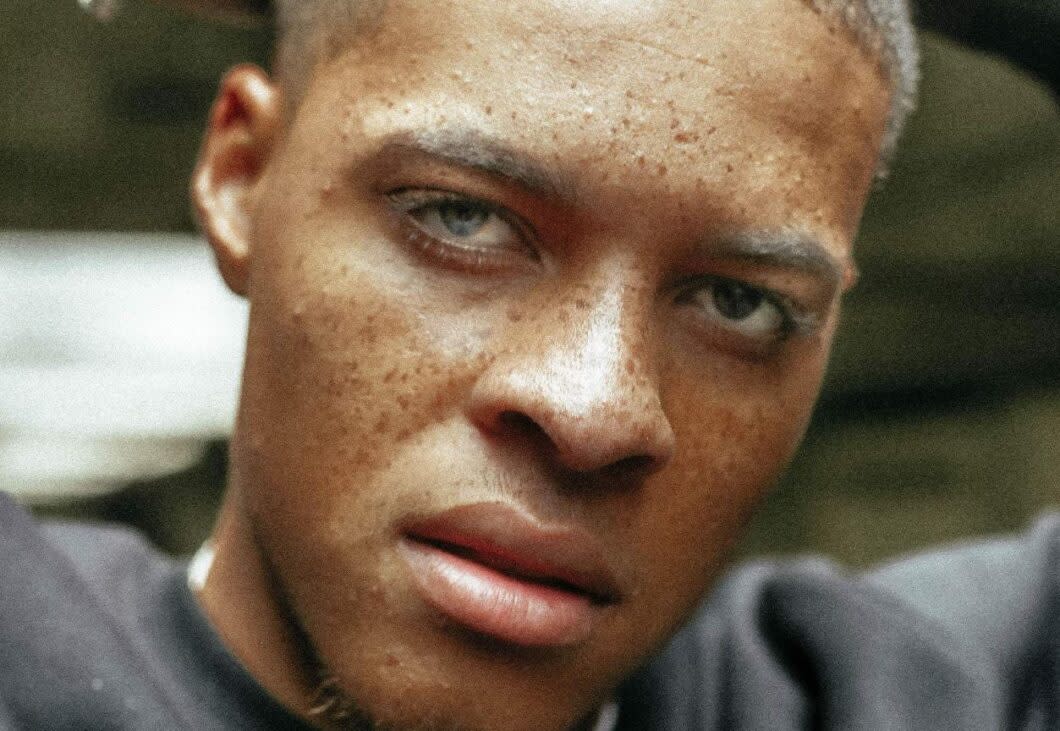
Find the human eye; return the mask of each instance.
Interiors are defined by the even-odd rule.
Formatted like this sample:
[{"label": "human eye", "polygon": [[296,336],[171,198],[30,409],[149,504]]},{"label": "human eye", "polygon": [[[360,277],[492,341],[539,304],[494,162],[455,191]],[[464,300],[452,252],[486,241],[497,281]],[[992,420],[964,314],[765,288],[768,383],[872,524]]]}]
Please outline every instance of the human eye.
[{"label": "human eye", "polygon": [[706,277],[689,284],[679,292],[677,303],[691,308],[698,324],[706,329],[739,339],[740,343],[759,351],[778,345],[797,329],[805,318],[797,313],[793,305],[782,296],[766,289],[736,280],[722,277]]},{"label": "human eye", "polygon": [[465,269],[498,269],[536,259],[534,251],[529,244],[526,229],[512,213],[492,203],[446,191],[418,189],[404,189],[389,194],[390,200],[409,225],[409,238],[422,252],[448,266]]}]

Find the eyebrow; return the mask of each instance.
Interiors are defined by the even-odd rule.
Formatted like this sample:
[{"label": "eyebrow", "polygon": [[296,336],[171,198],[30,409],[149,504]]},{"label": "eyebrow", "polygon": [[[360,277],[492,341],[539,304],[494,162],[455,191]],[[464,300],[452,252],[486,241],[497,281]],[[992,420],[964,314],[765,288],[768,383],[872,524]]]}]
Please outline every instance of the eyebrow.
[{"label": "eyebrow", "polygon": [[813,235],[805,231],[794,229],[785,229],[778,231],[759,231],[739,233],[727,236],[718,241],[703,245],[702,249],[706,255],[716,257],[729,257],[756,264],[794,271],[812,276],[825,282],[836,289],[843,283],[845,268],[843,263],[834,255]]},{"label": "eyebrow", "polygon": [[577,188],[572,179],[547,167],[532,156],[509,145],[502,140],[475,129],[458,127],[395,133],[382,143],[382,153],[409,152],[420,154],[448,163],[504,179],[538,195],[572,201],[577,197]]},{"label": "eyebrow", "polygon": [[[438,129],[397,132],[387,137],[381,144],[381,154],[413,153],[503,179],[541,196],[572,202],[578,198],[577,186],[572,178],[549,168],[532,156],[511,146],[504,141],[474,128],[444,127]],[[812,233],[793,228],[776,231],[752,231],[732,234],[702,247],[707,256],[734,258],[761,265],[800,272],[824,281],[828,286],[839,289],[844,279],[845,267]]]}]

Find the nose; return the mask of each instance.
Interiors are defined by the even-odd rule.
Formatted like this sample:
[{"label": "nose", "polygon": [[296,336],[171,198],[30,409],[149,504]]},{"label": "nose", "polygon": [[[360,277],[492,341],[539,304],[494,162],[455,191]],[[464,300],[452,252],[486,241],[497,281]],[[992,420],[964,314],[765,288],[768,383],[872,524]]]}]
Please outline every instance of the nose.
[{"label": "nose", "polygon": [[539,443],[560,466],[582,474],[615,468],[636,473],[656,471],[673,457],[675,437],[662,405],[648,344],[646,315],[619,286],[590,299],[582,295],[570,307],[560,304],[540,309],[537,317],[527,318],[519,329],[507,332],[499,353],[480,376],[470,394],[468,405],[470,419],[484,431],[498,438],[522,438]]}]

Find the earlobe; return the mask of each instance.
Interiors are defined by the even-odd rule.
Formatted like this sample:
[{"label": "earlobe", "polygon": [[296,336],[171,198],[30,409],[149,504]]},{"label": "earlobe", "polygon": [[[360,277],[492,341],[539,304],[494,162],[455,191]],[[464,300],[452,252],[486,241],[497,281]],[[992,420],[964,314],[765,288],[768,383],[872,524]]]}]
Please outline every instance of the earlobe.
[{"label": "earlobe", "polygon": [[251,223],[258,186],[263,177],[282,123],[282,103],[280,91],[263,70],[255,66],[246,65],[233,68],[224,78],[212,110],[207,131],[193,178],[191,193],[200,225],[215,254],[221,274],[228,286],[238,294],[246,294],[250,259],[253,253]]}]

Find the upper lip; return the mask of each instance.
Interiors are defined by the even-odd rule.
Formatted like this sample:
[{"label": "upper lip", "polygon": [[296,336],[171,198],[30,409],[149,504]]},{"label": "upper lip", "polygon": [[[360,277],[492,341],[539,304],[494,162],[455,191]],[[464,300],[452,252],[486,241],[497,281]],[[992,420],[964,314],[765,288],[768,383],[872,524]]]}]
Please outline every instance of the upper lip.
[{"label": "upper lip", "polygon": [[604,557],[603,550],[591,534],[578,528],[546,526],[522,511],[502,503],[476,503],[452,508],[428,517],[410,520],[402,531],[407,539],[427,544],[462,556],[512,576],[555,585],[583,593],[599,603],[613,603],[620,599],[622,592],[614,571]]}]

